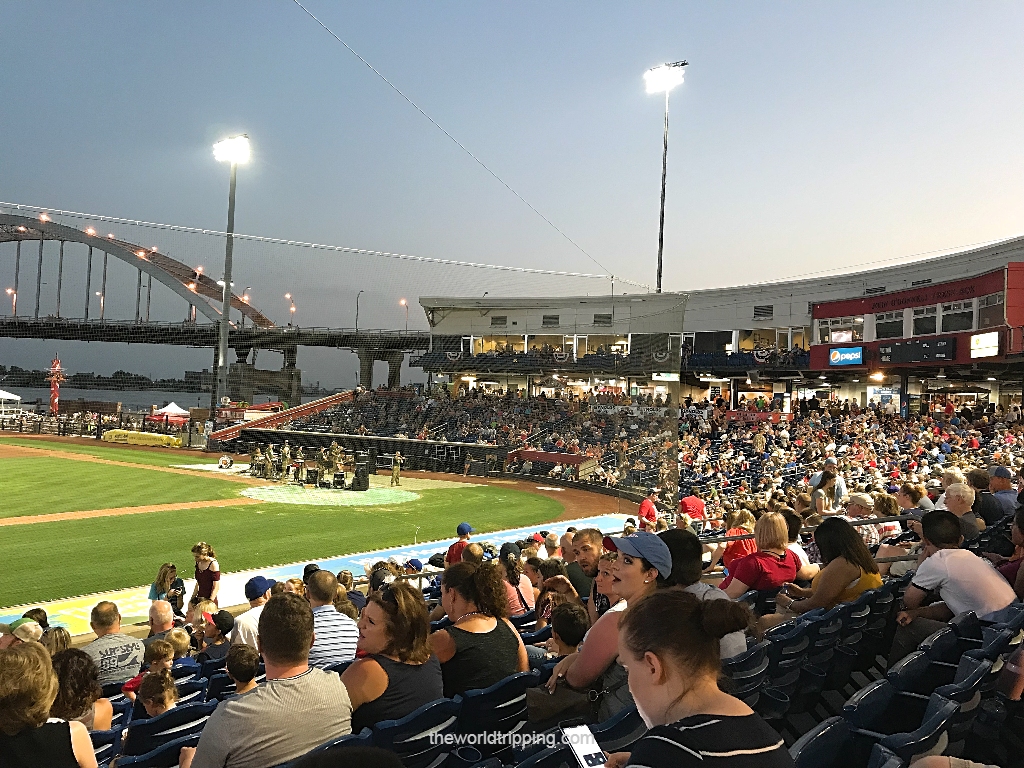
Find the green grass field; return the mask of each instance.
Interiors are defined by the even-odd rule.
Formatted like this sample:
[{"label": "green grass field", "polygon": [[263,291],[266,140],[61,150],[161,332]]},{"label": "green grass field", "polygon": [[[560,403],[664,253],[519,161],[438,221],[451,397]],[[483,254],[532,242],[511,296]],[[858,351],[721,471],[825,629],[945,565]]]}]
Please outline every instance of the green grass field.
[{"label": "green grass field", "polygon": [[0,445],[6,444],[48,450],[58,450],[63,452],[83,454],[112,461],[125,461],[133,464],[166,467],[184,464],[216,464],[218,459],[210,454],[197,453],[192,451],[167,451],[145,450],[126,447],[94,440],[92,444],[87,444],[8,436],[0,436]]},{"label": "green grass field", "polygon": [[212,477],[208,479],[152,470],[141,466],[137,468],[67,460],[40,455],[40,457],[8,458],[2,460],[2,478],[3,496],[0,505],[0,517],[6,517],[122,507],[234,498],[242,487],[237,483]]},{"label": "green grass field", "polygon": [[[190,547],[200,539],[214,544],[223,570],[234,571],[384,548],[419,541],[450,538],[457,524],[468,518],[479,532],[537,524],[557,518],[564,509],[556,500],[499,486],[471,486],[464,489],[441,488],[416,491],[422,498],[402,504],[354,507],[334,507],[265,503],[234,507],[206,508],[2,527],[0,533],[0,607],[36,602],[149,583],[162,562],[175,561],[185,576],[191,573]],[[0,513],[5,516],[235,497],[245,486],[214,478],[198,478],[131,467],[120,467],[42,457],[3,460],[4,500]],[[67,444],[31,441],[34,446],[67,450]],[[170,463],[198,463],[192,453]],[[140,459],[164,455],[140,450]],[[118,448],[118,453],[132,455],[132,449]],[[102,447],[102,457],[113,458]]]}]

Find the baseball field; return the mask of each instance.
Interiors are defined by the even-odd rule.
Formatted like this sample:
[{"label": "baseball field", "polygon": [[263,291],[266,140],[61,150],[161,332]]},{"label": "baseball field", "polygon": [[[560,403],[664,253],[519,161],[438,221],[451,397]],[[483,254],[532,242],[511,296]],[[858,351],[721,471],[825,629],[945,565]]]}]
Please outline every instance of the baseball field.
[{"label": "baseball field", "polygon": [[214,545],[223,571],[237,571],[452,537],[458,523],[468,519],[479,532],[542,524],[572,515],[570,496],[524,483],[406,473],[401,488],[390,489],[388,477],[378,476],[369,492],[323,491],[287,486],[216,470],[216,456],[179,450],[114,447],[96,441],[0,436],[0,608],[21,605],[151,583],[161,563],[176,562],[183,576],[192,575],[191,546],[201,539]]}]

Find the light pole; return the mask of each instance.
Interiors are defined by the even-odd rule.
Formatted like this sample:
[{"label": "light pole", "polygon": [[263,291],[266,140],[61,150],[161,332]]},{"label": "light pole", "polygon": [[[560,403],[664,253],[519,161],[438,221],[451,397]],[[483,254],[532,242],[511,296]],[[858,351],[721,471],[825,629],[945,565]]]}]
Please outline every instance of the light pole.
[{"label": "light pole", "polygon": [[97,297],[99,297],[100,305],[100,318],[101,322],[104,318],[105,304],[105,295],[101,292],[96,292]]},{"label": "light pole", "polygon": [[211,409],[216,407],[220,399],[228,390],[228,342],[230,323],[230,311],[234,221],[235,215],[236,170],[238,165],[249,162],[251,154],[249,138],[245,134],[224,139],[213,146],[214,156],[217,161],[230,163],[229,201],[223,283],[223,294],[222,315],[220,322],[217,355],[217,371],[216,384],[211,399]]},{"label": "light pole", "polygon": [[408,332],[409,316],[409,308],[406,299],[402,298],[399,303],[405,308],[405,331]]},{"label": "light pole", "polygon": [[656,293],[661,293],[662,289],[663,257],[663,245],[667,168],[668,133],[669,119],[669,94],[671,89],[683,82],[683,67],[688,66],[686,60],[661,65],[648,70],[644,75],[647,94],[665,92],[665,102],[662,175],[659,230]]},{"label": "light pole", "polygon": [[7,288],[6,291],[7,294],[12,297],[12,317],[17,315],[16,303],[17,305],[17,292],[12,288]]},{"label": "light pole", "polygon": [[366,291],[362,290],[358,290],[356,297],[356,304],[355,327],[355,331],[358,332],[359,308],[359,296]]},{"label": "light pole", "polygon": [[289,307],[290,317],[289,326],[292,326],[294,324],[295,318],[296,307],[293,300],[292,294],[286,292],[285,297],[290,303],[290,309]]}]

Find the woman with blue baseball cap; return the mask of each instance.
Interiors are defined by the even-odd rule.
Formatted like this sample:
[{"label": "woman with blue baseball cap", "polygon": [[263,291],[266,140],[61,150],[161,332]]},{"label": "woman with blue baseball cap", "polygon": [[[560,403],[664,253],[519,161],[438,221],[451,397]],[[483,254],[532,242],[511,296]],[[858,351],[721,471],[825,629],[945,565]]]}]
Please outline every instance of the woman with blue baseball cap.
[{"label": "woman with blue baseball cap", "polygon": [[565,657],[556,666],[546,686],[552,695],[560,683],[576,690],[596,690],[598,699],[597,717],[601,722],[634,703],[627,684],[626,670],[617,661],[619,622],[624,610],[654,593],[672,573],[672,558],[668,546],[654,533],[642,531],[624,537],[605,537],[603,543],[605,550],[618,552],[612,571],[613,590],[623,599],[598,619],[588,632],[578,652]]}]

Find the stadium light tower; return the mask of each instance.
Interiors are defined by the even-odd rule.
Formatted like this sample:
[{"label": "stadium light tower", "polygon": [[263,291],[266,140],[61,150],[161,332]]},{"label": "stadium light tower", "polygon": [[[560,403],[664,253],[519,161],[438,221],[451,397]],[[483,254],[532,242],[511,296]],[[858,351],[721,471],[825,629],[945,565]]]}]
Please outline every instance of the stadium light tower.
[{"label": "stadium light tower", "polygon": [[252,155],[248,135],[242,134],[219,141],[213,147],[214,156],[217,161],[230,163],[230,174],[227,231],[223,281],[223,295],[222,316],[220,320],[217,354],[217,368],[216,383],[211,400],[211,409],[216,407],[220,397],[226,394],[228,389],[228,342],[230,323],[230,311],[234,221],[235,213],[236,172],[237,165],[247,163]]},{"label": "stadium light tower", "polygon": [[355,331],[358,332],[359,328],[358,322],[359,318],[359,296],[366,291],[362,289],[357,292],[356,297],[355,304],[356,308],[355,319]]},{"label": "stadium light tower", "polygon": [[17,311],[16,307],[17,303],[17,292],[12,288],[7,288],[6,291],[7,294],[12,297],[12,316],[17,316]]},{"label": "stadium light tower", "polygon": [[664,133],[659,233],[656,290],[657,294],[662,292],[663,254],[663,245],[667,168],[668,133],[669,119],[669,94],[672,89],[683,82],[683,68],[688,65],[685,60],[661,65],[648,70],[644,75],[647,94],[665,93]]},{"label": "stadium light tower", "polygon": [[404,298],[402,298],[399,303],[405,308],[405,331],[408,332],[409,318],[409,309],[407,300]]}]

